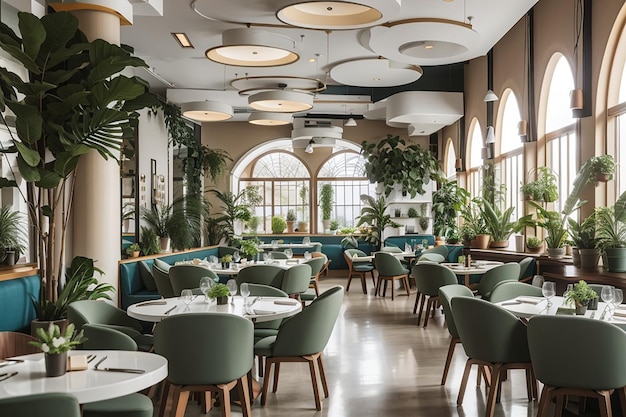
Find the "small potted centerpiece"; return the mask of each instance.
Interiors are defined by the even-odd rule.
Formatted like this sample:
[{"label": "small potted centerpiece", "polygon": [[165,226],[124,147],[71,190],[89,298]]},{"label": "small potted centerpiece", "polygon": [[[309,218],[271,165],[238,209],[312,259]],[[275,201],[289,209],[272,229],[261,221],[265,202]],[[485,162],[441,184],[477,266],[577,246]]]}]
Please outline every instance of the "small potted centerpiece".
[{"label": "small potted centerpiece", "polygon": [[576,313],[578,315],[584,315],[590,302],[598,297],[597,293],[588,285],[586,281],[580,280],[579,282],[574,284],[573,289],[568,292],[566,296],[566,301],[575,305]]},{"label": "small potted centerpiece", "polygon": [[227,285],[220,283],[216,283],[215,285],[211,286],[207,292],[207,297],[209,298],[216,299],[218,305],[223,305],[228,303],[228,298],[230,294],[230,291]]},{"label": "small potted centerpiece", "polygon": [[133,258],[139,257],[140,253],[140,247],[138,243],[133,243],[126,248],[126,253],[128,257]]},{"label": "small potted centerpiece", "polygon": [[231,254],[226,254],[220,258],[220,261],[223,269],[228,269],[233,260],[233,258]]},{"label": "small potted centerpiece", "polygon": [[534,236],[531,236],[526,238],[526,246],[530,253],[537,253],[541,252],[543,245],[542,241],[538,238]]},{"label": "small potted centerpiece", "polygon": [[287,232],[290,233],[294,233],[295,225],[297,218],[295,211],[293,209],[289,209],[286,216]]},{"label": "small potted centerpiece", "polygon": [[259,251],[259,241],[256,237],[254,238],[240,240],[240,253],[247,259],[251,261],[256,260],[257,255]]},{"label": "small potted centerpiece", "polygon": [[29,344],[37,347],[43,351],[45,355],[45,368],[47,377],[54,377],[64,375],[67,369],[67,352],[83,342],[84,339],[82,331],[75,335],[75,327],[73,323],[69,324],[63,336],[59,326],[51,323],[46,331],[44,328],[38,328],[36,332],[37,341],[30,341]]}]

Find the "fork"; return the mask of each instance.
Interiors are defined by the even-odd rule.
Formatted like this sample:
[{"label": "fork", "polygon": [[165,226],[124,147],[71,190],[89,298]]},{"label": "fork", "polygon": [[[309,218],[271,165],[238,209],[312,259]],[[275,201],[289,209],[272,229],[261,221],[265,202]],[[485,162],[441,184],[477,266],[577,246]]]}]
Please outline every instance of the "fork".
[{"label": "fork", "polygon": [[91,363],[97,356],[98,355],[92,354],[91,354],[87,356],[87,363]]},{"label": "fork", "polygon": [[12,377],[18,375],[18,372],[12,372],[14,373],[6,374],[0,374],[0,382],[3,381],[7,380]]},{"label": "fork", "polygon": [[97,362],[94,366],[94,370],[95,369],[97,370],[99,365],[107,359],[107,356],[105,356]]}]

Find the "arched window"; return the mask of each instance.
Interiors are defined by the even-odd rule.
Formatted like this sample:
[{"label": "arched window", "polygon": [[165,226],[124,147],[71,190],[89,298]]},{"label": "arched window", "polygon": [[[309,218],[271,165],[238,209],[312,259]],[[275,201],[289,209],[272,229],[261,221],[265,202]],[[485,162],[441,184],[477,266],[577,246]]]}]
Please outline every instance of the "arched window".
[{"label": "arched window", "polygon": [[[317,176],[317,193],[319,194],[322,183],[329,183],[333,186],[334,192],[334,204],[331,219],[337,221],[341,227],[352,227],[357,223],[356,219],[360,214],[361,205],[360,196],[362,194],[374,195],[374,187],[366,178],[364,165],[365,161],[363,157],[358,153],[351,151],[343,151],[332,156],[322,165]],[[318,210],[318,230],[322,232],[321,212]]]},{"label": "arched window", "polygon": [[468,190],[473,198],[481,195],[482,175],[482,168],[483,162],[481,153],[483,146],[482,128],[477,119],[473,119],[472,123],[471,123],[468,137],[470,138],[469,148],[470,152],[468,160],[469,161],[468,166],[470,167],[468,177]]},{"label": "arched window", "polygon": [[502,108],[499,126],[500,149],[500,153],[496,159],[500,173],[500,183],[505,186],[505,192],[503,196],[502,208],[515,207],[513,218],[518,219],[522,214],[523,202],[520,197],[518,190],[523,178],[523,146],[517,134],[517,125],[521,118],[516,96],[512,90],[506,89],[502,96]]},{"label": "arched window", "polygon": [[448,140],[445,153],[446,157],[445,158],[444,171],[448,179],[453,179],[456,175],[456,169],[455,165],[457,157],[456,152],[454,148],[453,142],[450,138]]},{"label": "arched window", "polygon": [[566,58],[560,53],[551,58],[558,60],[554,66],[550,79],[547,101],[546,119],[546,144],[547,166],[557,173],[559,184],[559,199],[555,204],[555,209],[560,212],[564,203],[571,190],[572,184],[578,168],[577,164],[578,146],[575,130],[575,123],[569,105],[569,93],[574,87],[572,72]]}]

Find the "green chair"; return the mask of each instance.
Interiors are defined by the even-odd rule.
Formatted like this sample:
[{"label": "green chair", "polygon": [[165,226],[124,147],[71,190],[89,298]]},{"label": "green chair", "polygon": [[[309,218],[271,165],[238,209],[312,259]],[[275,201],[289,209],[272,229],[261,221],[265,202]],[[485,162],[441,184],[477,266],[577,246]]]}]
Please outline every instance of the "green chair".
[{"label": "green chair", "polygon": [[158,293],[163,297],[166,298],[176,297],[169,277],[169,272],[162,269],[153,263],[152,268],[152,273]]},{"label": "green chair", "polygon": [[285,268],[278,265],[258,264],[247,266],[241,269],[235,279],[238,285],[245,282],[249,283],[266,285],[281,289],[283,278],[285,272]]},{"label": "green chair", "polygon": [[[258,323],[254,323],[254,340],[255,342],[265,337],[276,335],[283,319],[276,319],[278,320],[266,321]],[[261,297],[265,296],[272,297],[288,297],[288,294],[281,290],[273,287],[259,284],[248,284],[250,292],[250,296],[254,297],[257,296]],[[263,369],[260,366],[260,371]],[[258,375],[262,376],[261,372]]]},{"label": "green chair", "polygon": [[321,245],[320,247],[320,251],[317,251],[311,252],[311,256],[314,258],[318,257],[322,257],[326,258],[326,262],[321,271],[320,272],[319,276],[327,274],[329,270],[329,266],[331,262],[331,261],[325,254],[321,252]]},{"label": "green chair", "polygon": [[[448,268],[439,264],[425,263],[418,263],[413,266],[412,275],[414,277],[418,293],[417,292],[413,313],[414,315],[419,307],[419,312],[417,320],[417,325],[419,326],[424,308],[426,306],[426,314],[424,320],[424,329],[427,325],[431,311],[433,316],[437,307],[440,303],[439,294],[439,287],[446,285],[457,284],[457,278],[454,272]],[[426,298],[429,302],[426,304]]]},{"label": "green chair", "polygon": [[530,354],[537,377],[544,385],[540,398],[537,417],[546,417],[550,402],[556,397],[558,416],[562,408],[564,396],[570,395],[598,398],[601,416],[611,416],[611,393],[618,390],[623,414],[626,404],[626,332],[611,323],[574,316],[557,316],[539,315],[528,321],[528,341]]},{"label": "green chair", "polygon": [[288,257],[284,252],[280,251],[271,251],[267,252],[269,254],[273,257],[271,258],[277,260],[281,259],[284,260],[288,259]]},{"label": "green chair", "polygon": [[[391,289],[392,301],[395,297],[395,281],[398,280],[402,281],[406,290],[408,296],[410,296],[410,287],[408,278],[409,272],[394,255],[384,252],[377,252],[375,254],[374,263],[378,273],[378,277],[376,284],[375,295],[385,296],[388,282],[391,281]],[[384,290],[382,284],[384,280]]]},{"label": "green chair", "polygon": [[261,396],[261,406],[266,404],[272,365],[276,363],[272,391],[276,393],[278,382],[280,362],[306,362],[309,366],[315,399],[316,409],[321,410],[322,406],[315,368],[319,366],[319,373],[325,396],[328,397],[329,393],[322,360],[322,352],[328,342],[338,316],[342,304],[344,291],[342,287],[338,286],[326,291],[319,296],[304,310],[282,323],[276,336],[267,337],[257,342],[254,347],[254,354],[265,359],[265,379]]},{"label": "green chair", "polygon": [[451,337],[441,382],[441,385],[445,385],[454,351],[457,344],[462,343],[453,316],[450,301],[455,297],[473,297],[473,292],[467,287],[464,285],[455,283],[453,284],[439,287],[439,295],[440,301],[443,307],[446,320],[447,327]]},{"label": "green chair", "polygon": [[219,282],[219,277],[212,271],[204,267],[197,265],[179,265],[177,266],[172,266],[169,271],[169,277],[172,287],[175,296],[180,296],[183,289],[198,289],[201,278],[205,277],[209,277],[215,282]]},{"label": "green chair", "polygon": [[478,298],[454,297],[451,301],[452,314],[464,349],[468,357],[465,368],[457,400],[457,405],[461,406],[472,364],[489,368],[491,377],[486,405],[485,417],[493,417],[496,401],[499,396],[501,379],[505,372],[511,369],[522,369],[526,371],[527,392],[529,401],[536,397],[537,388],[528,347],[526,327],[515,315],[490,302]]},{"label": "green chair", "polygon": [[385,246],[381,248],[382,253],[383,252],[392,253],[401,253],[403,252],[402,249],[396,246]]},{"label": "green chair", "polygon": [[[154,412],[153,408],[153,404],[150,398],[143,394],[135,393],[120,397],[94,402],[83,404],[83,417],[152,417]],[[83,349],[96,350],[126,350],[133,351],[137,350],[137,344],[127,334],[115,329],[96,324],[83,324],[86,339],[82,346]]]},{"label": "green chair", "polygon": [[356,249],[346,249],[344,252],[344,257],[349,269],[348,280],[346,288],[346,292],[348,292],[353,275],[357,275],[360,277],[363,293],[367,294],[366,274],[369,272],[371,275],[374,287],[376,286],[374,274],[374,265],[370,262],[353,262],[353,258],[367,256],[363,251]]},{"label": "green chair", "polygon": [[520,274],[520,264],[513,262],[494,267],[483,274],[478,285],[478,296],[489,301],[491,293],[496,285],[505,281],[517,281]]},{"label": "green chair", "polygon": [[440,245],[429,249],[427,249],[421,252],[422,256],[424,254],[436,254],[440,255],[444,257],[444,259],[448,257],[449,252],[448,248],[444,245]]},{"label": "green chair", "polygon": [[37,416],[54,417],[81,417],[81,410],[77,400],[73,395],[66,393],[45,393],[0,399],[0,415],[8,417],[33,417]]},{"label": "green chair", "polygon": [[306,301],[311,301],[320,295],[318,279],[323,269],[327,262],[326,256],[322,254],[322,257],[315,257],[303,263],[310,265],[311,269],[311,277],[308,290],[301,294],[301,300]]},{"label": "green chair", "polygon": [[253,367],[254,355],[253,348],[254,344],[253,325],[251,321],[235,315],[219,313],[208,314],[198,313],[190,313],[168,317],[160,322],[155,331],[154,342],[155,353],[164,356],[168,361],[168,374],[161,403],[161,415],[164,415],[164,408],[171,393],[172,400],[172,415],[180,416],[184,415],[190,392],[204,392],[204,407],[202,411],[206,414],[211,405],[209,392],[217,392],[223,417],[230,417],[230,390],[237,386],[244,417],[250,416],[250,400],[248,386],[248,374]]},{"label": "green chair", "polygon": [[284,292],[300,300],[301,294],[307,291],[309,287],[312,275],[312,270],[310,265],[306,264],[299,264],[290,267],[285,270],[282,281],[281,288]]},{"label": "green chair", "polygon": [[520,273],[518,279],[521,282],[527,282],[531,281],[534,275],[535,264],[536,262],[533,257],[526,257],[519,261],[520,269]]},{"label": "green chair", "polygon": [[441,263],[445,261],[445,257],[443,255],[436,253],[423,253],[417,258],[417,262],[429,261],[430,262]]},{"label": "green chair", "polygon": [[98,300],[82,300],[71,303],[68,307],[68,321],[75,324],[77,331],[80,331],[85,324],[97,324],[109,327],[122,332],[131,337],[137,344],[141,350],[150,350],[153,342],[151,335],[142,334],[143,327],[140,321],[130,317],[122,310],[104,301]]},{"label": "green chair", "polygon": [[496,285],[492,291],[489,301],[495,303],[513,299],[519,296],[526,296],[543,297],[542,290],[541,288],[522,282],[509,281],[505,281]]}]

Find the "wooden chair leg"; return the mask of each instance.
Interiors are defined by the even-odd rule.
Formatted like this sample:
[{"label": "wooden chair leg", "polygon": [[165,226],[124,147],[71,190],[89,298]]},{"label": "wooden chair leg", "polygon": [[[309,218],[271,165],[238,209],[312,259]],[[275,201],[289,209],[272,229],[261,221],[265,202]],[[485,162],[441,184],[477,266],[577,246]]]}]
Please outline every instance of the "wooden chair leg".
[{"label": "wooden chair leg", "polygon": [[[422,293],[418,290],[417,290],[415,302],[413,310],[413,314],[416,314],[418,306],[418,303],[421,297]],[[419,321],[418,324],[419,326]]]},{"label": "wooden chair leg", "polygon": [[359,272],[361,284],[363,293],[366,294],[367,294],[367,285],[366,280],[365,273],[361,272],[360,274]]},{"label": "wooden chair leg", "polygon": [[166,379],[164,382],[163,380],[163,387],[161,393],[161,397],[160,402],[161,400],[159,415],[160,417],[164,417],[165,415],[165,411],[168,399],[169,398],[170,384]]},{"label": "wooden chair leg", "polygon": [[251,403],[249,386],[248,381],[248,375],[244,374],[237,382],[238,389],[241,405],[243,417],[251,417],[251,409],[250,405]]},{"label": "wooden chair leg", "polygon": [[322,409],[321,399],[320,396],[318,383],[317,381],[316,360],[312,357],[309,361],[308,359],[311,377],[313,392],[315,400],[316,407],[317,411]]},{"label": "wooden chair leg", "polygon": [[190,392],[188,391],[184,391],[179,387],[174,387],[172,395],[172,416],[179,417],[184,417],[185,412],[189,398]]},{"label": "wooden chair leg", "polygon": [[391,281],[391,288],[392,302],[395,298],[395,279],[392,278]]},{"label": "wooden chair leg", "polygon": [[269,379],[271,375],[271,367],[272,363],[273,363],[271,358],[266,358],[265,363],[265,378],[262,389],[261,398],[261,405],[264,406],[266,405],[268,391],[269,385]]},{"label": "wooden chair leg", "polygon": [[274,394],[277,390],[279,375],[280,369],[280,362],[276,362],[274,368],[274,373],[273,388],[272,392],[274,392]]},{"label": "wooden chair leg", "polygon": [[408,275],[405,275],[403,279],[405,287],[407,294],[407,296],[410,296],[410,288],[409,279]]},{"label": "wooden chair leg", "polygon": [[612,417],[612,410],[610,397],[612,390],[603,391],[599,392],[600,396],[598,400],[599,404],[600,414],[601,417]]},{"label": "wooden chair leg", "polygon": [[[219,385],[217,386],[222,389],[219,390],[220,400],[220,406],[223,417],[230,417],[231,413],[231,405],[230,390],[224,385]],[[179,417],[184,417],[183,415]]]},{"label": "wooden chair leg", "polygon": [[544,385],[541,393],[539,402],[538,409],[537,417],[546,417],[549,406],[554,388],[549,386]]},{"label": "wooden chair leg", "polygon": [[325,371],[324,367],[321,353],[319,353],[317,357],[319,373],[320,373],[320,377],[325,396],[325,398],[329,398],[329,391],[326,378]]},{"label": "wooden chair leg", "polygon": [[468,359],[466,363],[465,368],[460,387],[457,399],[457,405],[460,406],[462,405],[464,395],[467,384],[468,379],[472,364],[471,359]]},{"label": "wooden chair leg", "polygon": [[426,295],[422,293],[420,293],[420,303],[418,316],[417,321],[417,325],[419,326],[421,319],[424,307],[425,307],[426,299]]},{"label": "wooden chair leg", "polygon": [[371,272],[370,270],[373,284],[374,285],[376,284],[376,280],[374,274],[374,270],[372,270]]},{"label": "wooden chair leg", "polygon": [[319,291],[319,287],[317,279],[317,276],[316,278],[313,282],[313,286],[317,297],[319,297],[320,293]]},{"label": "wooden chair leg", "polygon": [[428,303],[426,308],[426,312],[425,316],[424,323],[423,327],[426,328],[428,324],[430,313],[430,312],[433,307],[434,298],[431,296],[429,296]]},{"label": "wooden chair leg", "polygon": [[352,274],[351,271],[350,271],[347,284],[346,288],[346,292],[350,291],[349,290],[352,278]]},{"label": "wooden chair leg", "polygon": [[486,410],[485,417],[493,417],[494,415],[496,401],[498,396],[498,392],[500,389],[500,381],[502,370],[502,364],[497,364],[493,367],[492,374],[492,378],[487,401],[486,406]]},{"label": "wooden chair leg", "polygon": [[441,385],[445,385],[451,362],[457,342],[458,343],[461,341],[457,338],[453,338],[452,336],[449,346],[445,364],[441,382]]}]

